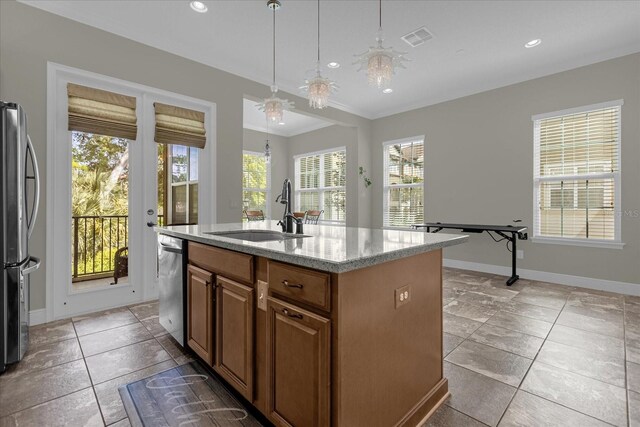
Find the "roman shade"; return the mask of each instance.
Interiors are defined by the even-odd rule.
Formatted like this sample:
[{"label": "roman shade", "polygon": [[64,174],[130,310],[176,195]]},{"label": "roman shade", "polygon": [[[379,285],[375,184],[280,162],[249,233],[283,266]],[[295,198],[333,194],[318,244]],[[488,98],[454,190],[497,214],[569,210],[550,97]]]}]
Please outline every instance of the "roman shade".
[{"label": "roman shade", "polygon": [[534,119],[535,160],[534,173],[534,188],[537,199],[535,236],[575,239],[618,240],[616,211],[620,209],[619,193],[620,167],[620,114],[621,104],[589,106],[580,111]]},{"label": "roman shade", "polygon": [[175,144],[200,148],[204,148],[206,143],[206,132],[204,124],[205,114],[202,112],[156,102],[154,103],[156,123],[155,128],[155,136],[154,140],[158,143],[169,144]]},{"label": "roman shade", "polygon": [[93,133],[132,140],[136,140],[137,132],[136,98],[116,93],[70,83],[67,85],[68,99],[68,130],[75,131]]}]

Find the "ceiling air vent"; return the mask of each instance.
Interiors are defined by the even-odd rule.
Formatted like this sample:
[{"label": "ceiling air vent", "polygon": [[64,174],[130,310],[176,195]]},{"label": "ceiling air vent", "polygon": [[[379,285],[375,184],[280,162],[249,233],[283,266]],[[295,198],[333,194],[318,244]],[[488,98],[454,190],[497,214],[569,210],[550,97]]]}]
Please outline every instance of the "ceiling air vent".
[{"label": "ceiling air vent", "polygon": [[433,35],[424,27],[414,30],[400,38],[412,47],[416,47],[433,38]]}]

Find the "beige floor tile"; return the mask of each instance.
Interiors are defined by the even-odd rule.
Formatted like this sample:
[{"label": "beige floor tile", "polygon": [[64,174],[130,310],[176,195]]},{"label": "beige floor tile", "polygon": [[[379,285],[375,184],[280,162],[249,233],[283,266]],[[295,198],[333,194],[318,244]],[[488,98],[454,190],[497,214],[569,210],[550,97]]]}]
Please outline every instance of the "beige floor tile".
[{"label": "beige floor tile", "polygon": [[159,302],[156,300],[144,303],[131,306],[129,308],[134,315],[141,321],[147,319],[159,316]]},{"label": "beige floor tile", "polygon": [[451,398],[447,401],[447,405],[475,419],[491,426],[496,426],[517,389],[498,381],[448,362],[444,362],[444,376],[448,379]]},{"label": "beige floor tile", "polygon": [[616,357],[624,358],[625,350],[624,342],[622,339],[585,331],[561,325],[555,324],[546,340],[571,346],[580,349],[597,353],[606,354]]},{"label": "beige floor tile", "polygon": [[554,309],[562,309],[568,297],[568,293],[562,293],[552,290],[537,288],[527,287],[520,292],[517,296],[513,298],[513,301],[542,306],[543,307]]},{"label": "beige floor tile", "polygon": [[625,330],[626,357],[627,360],[635,363],[640,364],[640,333],[632,330],[627,327]]},{"label": "beige floor tile", "polygon": [[470,340],[499,349],[511,352],[530,359],[534,359],[544,340],[541,338],[525,334],[489,324],[484,324],[469,337]]},{"label": "beige floor tile", "polygon": [[171,360],[167,360],[158,364],[108,381],[95,386],[95,390],[102,413],[107,424],[115,423],[127,416],[118,391],[118,387],[143,379],[172,368],[177,365]]},{"label": "beige floor tile", "polygon": [[158,337],[167,334],[167,331],[160,325],[159,321],[159,317],[151,317],[141,321],[141,322],[154,337]]},{"label": "beige floor tile", "polygon": [[85,357],[90,356],[121,347],[154,338],[142,323],[137,322],[132,324],[114,328],[92,334],[86,335],[79,337],[80,344],[82,348]]},{"label": "beige floor tile", "polygon": [[551,329],[552,323],[547,322],[517,315],[512,313],[501,311],[488,320],[486,323],[512,330],[541,338],[545,338]]},{"label": "beige floor tile", "polygon": [[76,337],[75,331],[71,320],[66,319],[34,326],[29,328],[29,346],[35,346],[48,343],[70,339]]},{"label": "beige floor tile", "polygon": [[627,425],[626,400],[626,390],[621,388],[573,373],[565,370],[544,364],[536,361],[532,366],[523,383],[521,389],[598,419],[619,426]]},{"label": "beige floor tile", "polygon": [[460,337],[446,333],[443,333],[443,357],[445,357],[452,351],[461,343],[465,340]]},{"label": "beige floor tile", "polygon": [[602,381],[620,387],[625,387],[625,371],[624,358],[581,349],[554,342],[547,340],[540,351],[536,360],[543,363],[588,377]]},{"label": "beige floor tile", "polygon": [[615,310],[606,310],[582,307],[566,307],[561,313],[556,322],[558,324],[571,327],[589,332],[597,333],[618,338],[623,338],[624,334],[623,321],[621,313]]},{"label": "beige floor tile", "polygon": [[482,323],[465,318],[446,313],[443,313],[443,320],[444,332],[463,338],[467,338],[469,336],[477,329],[482,325]]},{"label": "beige floor tile", "polygon": [[482,427],[486,425],[456,410],[445,404],[440,407],[421,427],[452,427],[456,426],[473,427]]},{"label": "beige floor tile", "polygon": [[633,363],[631,362],[627,362],[627,388],[635,392],[640,393],[640,364]]},{"label": "beige floor tile", "polygon": [[177,341],[170,335],[166,334],[157,338],[157,340],[162,346],[169,354],[174,360],[183,359],[187,358],[187,359],[191,360],[194,356],[191,351],[179,345]]},{"label": "beige floor tile", "polygon": [[640,393],[632,392],[634,391],[629,391],[628,394],[629,415],[630,427],[640,427]]},{"label": "beige floor tile", "polygon": [[75,317],[73,319],[74,325],[78,336],[86,335],[129,324],[136,323],[138,319],[125,307],[105,311],[93,314]]},{"label": "beige floor tile", "polygon": [[461,317],[467,318],[477,322],[485,322],[496,313],[496,310],[486,307],[482,307],[455,300],[443,308],[443,312]]},{"label": "beige floor tile", "polygon": [[80,426],[87,427],[100,426],[104,425],[101,414],[96,401],[93,389],[90,387],[30,408],[14,414],[0,420],[0,427],[38,426],[57,427]]},{"label": "beige floor tile", "polygon": [[154,338],[150,340],[138,343],[112,350],[85,358],[93,383],[96,384],[160,363],[171,358],[170,356]]},{"label": "beige floor tile", "polygon": [[39,370],[63,364],[75,360],[82,359],[82,353],[76,337],[62,341],[58,341],[29,347],[24,357],[20,362],[10,366],[2,376],[7,378],[13,376],[27,375]]},{"label": "beige floor tile", "polygon": [[515,387],[518,387],[533,360],[524,357],[488,346],[467,340],[461,344],[444,359],[447,361]]},{"label": "beige floor tile", "polygon": [[109,427],[131,427],[131,424],[128,418],[123,419],[113,424],[110,424]]},{"label": "beige floor tile", "polygon": [[37,405],[91,386],[88,374],[83,359],[22,375],[11,377],[0,376],[0,417]]},{"label": "beige floor tile", "polygon": [[577,291],[571,293],[567,301],[567,306],[588,307],[596,307],[598,308],[618,310],[622,311],[624,306],[624,297],[621,295],[600,295],[582,291]]},{"label": "beige floor tile", "polygon": [[499,306],[501,310],[522,316],[553,323],[557,318],[561,310],[559,309],[553,309],[512,300]]},{"label": "beige floor tile", "polygon": [[544,426],[549,427],[561,426],[566,427],[606,427],[608,424],[593,418],[547,400],[520,390],[516,394],[499,425],[501,427],[540,427]]}]

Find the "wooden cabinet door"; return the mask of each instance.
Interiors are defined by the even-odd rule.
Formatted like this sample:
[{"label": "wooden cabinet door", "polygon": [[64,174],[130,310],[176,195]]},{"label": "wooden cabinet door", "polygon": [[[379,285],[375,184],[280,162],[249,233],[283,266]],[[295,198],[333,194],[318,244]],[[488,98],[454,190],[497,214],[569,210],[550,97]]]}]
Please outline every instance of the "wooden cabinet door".
[{"label": "wooden cabinet door", "polygon": [[213,367],[214,348],[213,344],[214,320],[213,316],[214,305],[213,274],[205,270],[199,268],[192,265],[187,265],[187,334],[189,347],[207,363]]},{"label": "wooden cabinet door", "polygon": [[216,346],[216,371],[240,392],[247,400],[252,401],[253,395],[254,337],[254,290],[250,287],[238,283],[226,278],[217,276],[217,323]]},{"label": "wooden cabinet door", "polygon": [[330,320],[269,296],[267,314],[267,412],[272,421],[278,426],[311,427],[330,426]]}]

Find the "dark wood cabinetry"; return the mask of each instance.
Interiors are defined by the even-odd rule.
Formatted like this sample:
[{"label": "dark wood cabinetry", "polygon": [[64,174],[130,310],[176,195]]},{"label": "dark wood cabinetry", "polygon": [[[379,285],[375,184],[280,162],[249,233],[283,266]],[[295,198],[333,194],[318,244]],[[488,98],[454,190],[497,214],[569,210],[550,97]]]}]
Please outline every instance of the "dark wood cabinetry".
[{"label": "dark wood cabinetry", "polygon": [[267,411],[272,421],[281,426],[329,426],[330,420],[330,320],[269,296],[267,304]]},{"label": "dark wood cabinetry", "polygon": [[187,341],[190,348],[195,352],[207,363],[212,366],[214,361],[213,331],[214,329],[214,289],[213,274],[207,271],[189,264],[187,270]]},{"label": "dark wood cabinetry", "polygon": [[253,397],[254,335],[254,289],[226,278],[218,276],[217,281],[216,315],[217,319],[216,350],[216,359],[215,370],[251,402]]}]

